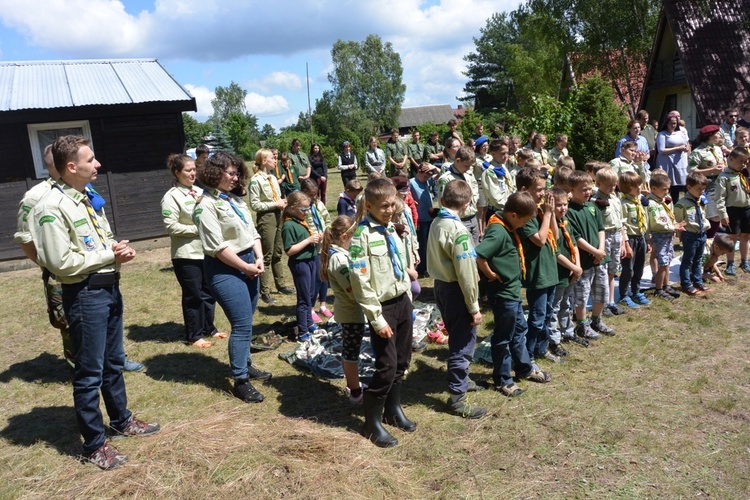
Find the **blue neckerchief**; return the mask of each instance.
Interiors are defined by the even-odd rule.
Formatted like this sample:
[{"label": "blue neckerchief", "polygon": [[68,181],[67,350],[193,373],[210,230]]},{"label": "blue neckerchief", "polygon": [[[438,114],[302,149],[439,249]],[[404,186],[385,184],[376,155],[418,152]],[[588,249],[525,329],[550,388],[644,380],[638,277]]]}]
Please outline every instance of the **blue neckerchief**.
[{"label": "blue neckerchief", "polygon": [[493,167],[493,171],[494,171],[498,178],[505,178],[507,174],[507,172],[503,165],[501,165]]},{"label": "blue neckerchief", "polygon": [[318,231],[322,233],[324,229],[323,230],[323,226],[322,221],[314,204],[310,204],[311,210],[313,221]]},{"label": "blue neckerchief", "polygon": [[450,167],[449,166],[449,171],[460,178],[460,179],[465,180],[465,176],[454,169],[454,165],[452,163]]},{"label": "blue neckerchief", "polygon": [[416,234],[416,231],[412,217],[408,210],[408,206],[406,212],[405,210],[404,215],[409,225],[410,230],[412,234]]},{"label": "blue neckerchief", "polygon": [[[394,275],[399,279],[403,278],[403,274],[400,255],[397,248],[395,239],[392,233],[383,226],[373,224],[373,227],[381,234],[385,236],[388,250],[392,264]],[[364,225],[368,223],[363,220]]]},{"label": "blue neckerchief", "polygon": [[228,202],[232,208],[242,221],[247,225],[248,223],[244,215],[239,208],[234,202],[230,196],[223,192],[219,192],[219,198]]},{"label": "blue neckerchief", "polygon": [[488,169],[492,166],[490,162],[487,161],[483,161],[482,164],[482,169],[483,171]]},{"label": "blue neckerchief", "polygon": [[89,199],[92,206],[94,210],[98,212],[105,206],[106,202],[102,196],[95,190],[91,184],[87,184],[85,192]]},{"label": "blue neckerchief", "polygon": [[458,221],[460,220],[458,217],[448,211],[444,208],[441,208],[438,213],[437,216],[443,218],[450,219]]}]

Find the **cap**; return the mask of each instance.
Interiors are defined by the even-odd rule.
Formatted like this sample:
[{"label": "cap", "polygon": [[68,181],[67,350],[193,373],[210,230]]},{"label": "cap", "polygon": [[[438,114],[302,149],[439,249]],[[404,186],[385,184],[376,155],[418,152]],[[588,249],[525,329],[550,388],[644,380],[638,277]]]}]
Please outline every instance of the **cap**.
[{"label": "cap", "polygon": [[345,141],[342,143],[342,147],[344,147],[351,144],[349,141]]},{"label": "cap", "polygon": [[719,126],[714,124],[710,124],[701,128],[699,131],[700,134],[704,134],[708,135],[713,134],[720,130]]},{"label": "cap", "polygon": [[480,136],[475,142],[475,147],[478,147],[487,142],[488,142],[488,138],[485,136]]}]

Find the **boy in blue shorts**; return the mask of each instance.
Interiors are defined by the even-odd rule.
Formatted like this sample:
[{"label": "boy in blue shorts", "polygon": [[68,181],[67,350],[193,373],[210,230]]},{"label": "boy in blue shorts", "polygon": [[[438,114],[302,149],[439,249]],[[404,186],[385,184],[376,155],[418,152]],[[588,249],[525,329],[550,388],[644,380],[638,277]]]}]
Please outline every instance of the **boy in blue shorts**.
[{"label": "boy in blue shorts", "polygon": [[683,230],[686,222],[676,223],[672,206],[670,202],[666,201],[671,183],[669,177],[663,174],[653,174],[650,183],[651,192],[648,197],[649,203],[647,210],[650,242],[657,261],[658,270],[654,277],[655,290],[654,296],[671,302],[680,296],[680,292],[673,289],[669,283],[669,266],[674,254],[673,240],[675,232]]}]

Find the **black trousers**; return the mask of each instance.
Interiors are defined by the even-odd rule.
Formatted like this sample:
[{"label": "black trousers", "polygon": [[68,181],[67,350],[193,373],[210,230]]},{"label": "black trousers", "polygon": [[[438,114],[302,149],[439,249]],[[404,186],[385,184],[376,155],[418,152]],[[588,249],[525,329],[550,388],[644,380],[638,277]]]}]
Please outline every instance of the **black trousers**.
[{"label": "black trousers", "polygon": [[399,384],[410,362],[412,353],[413,323],[412,311],[413,307],[408,295],[405,293],[398,297],[382,303],[382,314],[393,332],[393,336],[387,339],[383,338],[376,334],[371,324],[371,342],[375,357],[375,372],[367,391],[371,395],[380,398],[385,398],[394,384]]},{"label": "black trousers", "polygon": [[211,294],[204,279],[203,260],[191,259],[173,259],[172,261],[176,277],[182,289],[182,298],[181,302],[185,327],[185,337],[187,342],[192,343],[205,336],[211,335],[217,331],[214,325],[215,300]]}]

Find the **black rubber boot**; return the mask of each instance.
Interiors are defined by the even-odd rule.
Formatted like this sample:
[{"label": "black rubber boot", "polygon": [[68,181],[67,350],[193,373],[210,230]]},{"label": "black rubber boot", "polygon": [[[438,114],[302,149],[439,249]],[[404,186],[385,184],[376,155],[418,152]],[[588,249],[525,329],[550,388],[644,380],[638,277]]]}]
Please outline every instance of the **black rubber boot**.
[{"label": "black rubber boot", "polygon": [[413,432],[416,430],[417,424],[406,417],[401,407],[401,383],[393,385],[385,401],[385,406],[383,418],[384,422],[388,424],[396,427],[406,432]]},{"label": "black rubber boot", "polygon": [[365,392],[363,396],[363,407],[365,420],[360,433],[378,447],[385,448],[396,446],[398,442],[382,425],[381,421],[385,402],[384,399],[375,397]]}]

